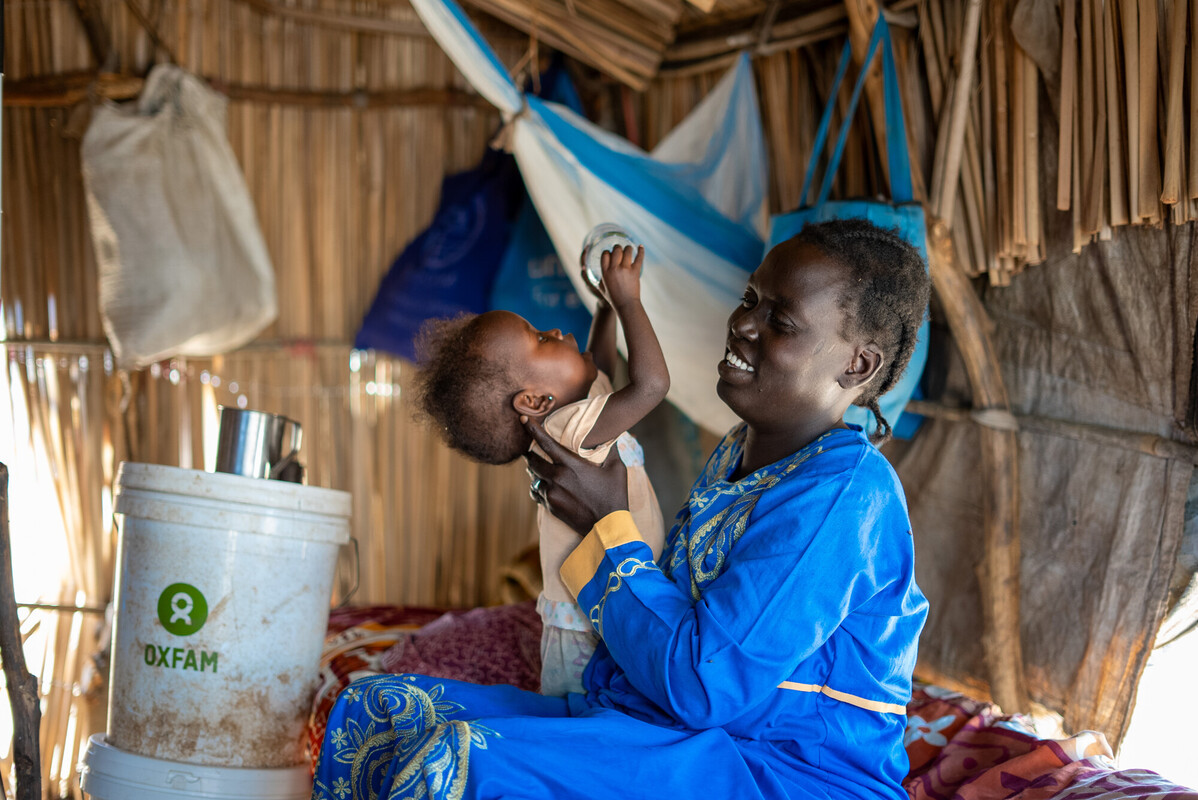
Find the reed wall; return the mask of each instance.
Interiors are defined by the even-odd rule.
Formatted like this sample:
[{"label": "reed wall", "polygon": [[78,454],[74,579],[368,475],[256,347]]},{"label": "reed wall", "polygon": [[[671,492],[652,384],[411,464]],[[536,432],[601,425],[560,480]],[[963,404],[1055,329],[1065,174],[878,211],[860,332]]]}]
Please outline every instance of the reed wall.
[{"label": "reed wall", "polygon": [[[201,468],[214,403],[237,403],[289,414],[305,423],[309,482],[355,492],[355,530],[365,565],[356,601],[466,605],[494,601],[496,568],[531,539],[531,516],[521,469],[481,470],[441,449],[422,427],[411,423],[404,390],[407,365],[372,355],[352,355],[349,344],[391,259],[428,223],[437,205],[442,176],[476,164],[499,120],[479,103],[434,102],[361,109],[233,100],[228,109],[228,135],[245,174],[276,270],[280,317],[251,348],[220,360],[176,362],[136,375],[123,387],[129,458]],[[462,88],[463,81],[430,37],[346,32],[265,14],[241,2],[204,1],[161,4],[141,11],[157,22],[160,50],[122,2],[99,4],[116,68],[137,73],[168,51],[182,65],[214,82],[306,91],[367,92]],[[93,344],[103,339],[79,165],[79,143],[90,110],[87,102],[67,108],[5,108],[3,298],[8,339],[57,342]],[[95,64],[72,2],[21,0],[6,5],[10,81],[87,69]],[[388,21],[416,23],[406,4],[380,3],[354,9]],[[501,32],[491,38],[509,61],[518,60],[523,42]],[[225,383],[200,382],[205,373]]]}]

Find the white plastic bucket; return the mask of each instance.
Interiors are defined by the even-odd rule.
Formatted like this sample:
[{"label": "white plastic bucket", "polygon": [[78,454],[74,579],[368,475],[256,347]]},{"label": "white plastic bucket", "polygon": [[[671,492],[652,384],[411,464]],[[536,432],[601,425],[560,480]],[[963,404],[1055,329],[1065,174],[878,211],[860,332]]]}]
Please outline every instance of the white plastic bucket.
[{"label": "white plastic bucket", "polygon": [[312,783],[306,766],[269,769],[254,769],[204,766],[161,760],[123,752],[106,742],[103,734],[95,734],[90,738],[80,769],[81,788],[94,800],[174,800],[186,798],[197,800],[310,800]]},{"label": "white plastic bucket", "polygon": [[327,621],[338,548],[348,540],[351,497],[348,493],[286,482],[126,462],[117,474],[115,510],[121,527],[116,570],[116,617],[113,634],[107,743],[128,753],[191,764],[262,768],[289,766],[306,761],[306,728]]}]

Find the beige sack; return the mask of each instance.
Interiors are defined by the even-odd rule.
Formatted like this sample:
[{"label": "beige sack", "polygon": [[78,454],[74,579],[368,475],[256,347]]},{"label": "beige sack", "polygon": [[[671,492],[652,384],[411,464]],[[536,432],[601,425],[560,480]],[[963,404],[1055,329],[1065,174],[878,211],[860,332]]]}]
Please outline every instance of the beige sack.
[{"label": "beige sack", "polygon": [[274,275],[249,192],[226,136],[226,100],[177,66],[160,64],[151,71],[138,102],[121,107],[108,103],[97,107],[81,147],[92,235],[99,268],[100,312],[119,367],[138,368],[174,355],[209,356],[237,348],[252,339],[278,316]]}]

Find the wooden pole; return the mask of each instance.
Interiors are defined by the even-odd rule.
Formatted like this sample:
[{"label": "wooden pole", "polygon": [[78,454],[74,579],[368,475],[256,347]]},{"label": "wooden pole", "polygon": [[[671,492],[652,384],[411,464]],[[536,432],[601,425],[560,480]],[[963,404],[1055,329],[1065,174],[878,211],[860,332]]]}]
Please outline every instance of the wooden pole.
[{"label": "wooden pole", "polygon": [[[986,427],[980,431],[982,456],[984,531],[984,555],[978,571],[983,613],[983,645],[988,669],[991,698],[1008,713],[1028,708],[1020,632],[1020,560],[1018,470],[1018,446],[1015,432]],[[949,325],[970,377],[974,408],[1009,413],[1009,401],[990,331],[991,323],[968,278],[955,263],[949,229],[941,220],[933,220],[929,226],[929,265],[934,288],[940,299]]]},{"label": "wooden pole", "polygon": [[39,743],[40,713],[37,679],[28,671],[25,660],[14,591],[8,506],[8,467],[0,462],[0,654],[8,690],[13,722],[13,758],[16,771],[16,800],[42,800]]},{"label": "wooden pole", "polygon": [[[303,90],[228,83],[213,79],[206,79],[213,89],[225,95],[232,101],[311,108],[349,108],[354,109],[437,106],[490,108],[490,104],[478,94],[455,88],[419,88],[346,91]],[[4,105],[18,107],[69,107],[93,95],[112,100],[127,100],[139,96],[144,80],[135,76],[108,73],[72,72],[9,82],[3,100]]]},{"label": "wooden pole", "polygon": [[981,0],[969,0],[959,51],[959,71],[954,86],[943,173],[943,184],[934,188],[934,213],[944,221],[945,225],[951,228],[957,188],[960,178],[961,160],[965,136],[965,127],[972,90],[982,6]]},{"label": "wooden pole", "polygon": [[1036,432],[1127,451],[1140,453],[1163,459],[1177,460],[1185,463],[1198,464],[1198,447],[1151,433],[1130,431],[1068,420],[1027,414],[996,415],[969,408],[945,405],[934,401],[910,400],[903,410],[924,416],[953,421],[970,421],[982,426],[1006,430]]},{"label": "wooden pole", "polygon": [[[983,606],[983,639],[993,700],[1011,713],[1027,707],[1020,634],[1018,448],[1014,432],[988,429],[981,432],[985,523],[983,560],[978,574]],[[992,324],[966,275],[955,263],[950,224],[939,213],[929,221],[929,265],[934,288],[940,298],[952,333],[965,362],[972,389],[975,408],[1009,413],[1009,401],[993,342],[989,333]],[[962,34],[960,75],[955,84],[947,144],[938,150],[944,154],[945,163],[937,173],[942,176],[936,213],[953,207],[955,188],[960,178],[960,159],[980,19],[981,3],[971,0]]]}]

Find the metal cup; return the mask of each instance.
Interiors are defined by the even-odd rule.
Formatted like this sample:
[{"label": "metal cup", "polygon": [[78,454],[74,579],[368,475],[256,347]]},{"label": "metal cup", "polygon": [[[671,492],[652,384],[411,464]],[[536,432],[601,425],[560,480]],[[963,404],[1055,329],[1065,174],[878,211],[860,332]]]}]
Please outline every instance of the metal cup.
[{"label": "metal cup", "polygon": [[[302,429],[299,423],[284,416],[261,411],[237,409],[221,406],[215,471],[259,478],[288,479],[295,480],[293,475],[302,435]],[[290,436],[285,435],[290,424]]]}]

